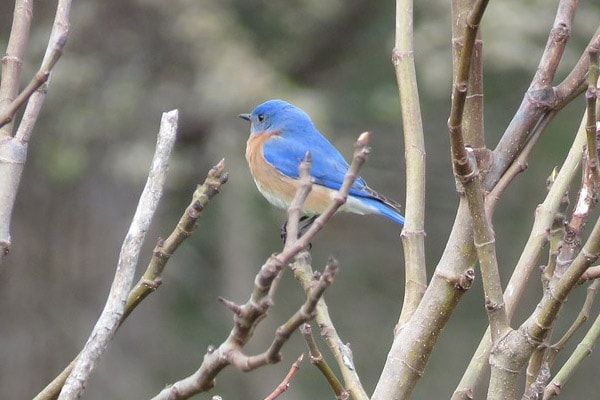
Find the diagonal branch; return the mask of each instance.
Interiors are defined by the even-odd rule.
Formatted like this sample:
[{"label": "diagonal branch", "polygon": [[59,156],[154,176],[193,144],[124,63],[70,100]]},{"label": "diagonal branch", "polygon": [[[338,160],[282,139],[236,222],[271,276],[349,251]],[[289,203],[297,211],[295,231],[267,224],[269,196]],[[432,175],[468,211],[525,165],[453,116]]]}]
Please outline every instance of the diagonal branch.
[{"label": "diagonal branch", "polygon": [[[248,357],[242,353],[243,347],[249,342],[256,327],[266,316],[273,303],[272,297],[274,293],[272,286],[285,266],[300,252],[309,246],[310,242],[345,201],[362,165],[366,160],[369,150],[367,146],[369,133],[362,133],[356,142],[352,162],[342,185],[329,206],[300,238],[289,233],[283,251],[272,255],[263,265],[255,278],[253,290],[248,301],[240,306],[228,300],[220,299],[222,303],[234,313],[234,325],[227,339],[217,347],[211,347],[205,355],[199,369],[191,375],[178,381],[159,392],[153,399],[186,399],[198,393],[206,391],[213,387],[215,377],[227,366],[232,365],[243,370],[256,368],[266,363],[279,361],[279,350],[293,330],[306,321],[306,317],[312,317],[311,308],[317,304],[332,275],[331,268],[317,289],[313,288],[307,297],[305,306],[279,330],[270,348],[263,353],[256,356]],[[292,204],[297,205],[300,200],[308,194],[309,185],[302,185],[296,193]],[[302,168],[303,176],[310,169],[306,158]],[[297,212],[291,209],[292,214]]]},{"label": "diagonal branch", "polygon": [[495,248],[495,238],[485,211],[483,193],[474,152],[464,147],[463,128],[464,106],[466,101],[469,78],[469,72],[479,25],[488,2],[484,0],[475,3],[466,20],[466,30],[464,36],[464,45],[460,56],[456,80],[453,87],[452,105],[448,122],[451,138],[451,148],[453,165],[456,177],[462,186],[468,202],[473,224],[473,237],[479,260],[486,299],[485,303],[492,330],[492,341],[496,340],[508,330],[508,318],[506,314],[502,293]]},{"label": "diagonal branch", "polygon": [[543,394],[543,400],[548,400],[559,394],[561,390],[573,375],[578,367],[580,367],[583,360],[591,354],[600,336],[600,315],[596,317],[596,318],[588,332],[568,359],[557,374],[546,387]]},{"label": "diagonal branch", "polygon": [[[147,269],[129,293],[124,314],[120,322],[120,326],[140,303],[148,296],[156,291],[162,282],[161,276],[168,261],[180,244],[194,232],[198,221],[210,200],[220,192],[221,186],[227,182],[228,176],[224,169],[224,162],[222,159],[218,164],[211,168],[203,184],[198,186],[193,194],[191,203],[186,209],[172,233],[165,239],[160,239],[155,248]],[[56,399],[67,378],[71,372],[79,356],[79,354],[63,371],[32,400],[47,400]]]},{"label": "diagonal branch", "polygon": [[560,0],[558,6],[553,26],[549,34],[545,50],[540,60],[535,76],[518,109],[493,153],[495,162],[492,168],[485,178],[484,185],[487,190],[491,189],[518,155],[543,116],[547,113],[561,108],[573,98],[572,93],[581,93],[584,89],[581,85],[587,72],[587,66],[582,65],[583,68],[576,68],[578,74],[569,76],[567,82],[568,90],[564,87],[557,91],[551,86],[571,32],[574,15],[578,4],[578,0]]},{"label": "diagonal branch", "polygon": [[275,389],[271,394],[263,400],[274,400],[278,397],[289,388],[291,380],[299,370],[305,354],[301,354],[298,358],[292,365],[286,376],[283,380]]},{"label": "diagonal branch", "polygon": [[241,370],[247,371],[252,370],[267,364],[271,364],[279,362],[281,358],[280,352],[284,345],[292,334],[303,324],[313,319],[316,314],[317,306],[325,291],[333,282],[334,277],[338,271],[337,263],[327,263],[326,268],[317,280],[311,287],[306,294],[306,298],[305,302],[296,313],[289,318],[284,324],[277,328],[274,340],[267,350],[260,354],[253,356],[245,356],[239,351],[233,352],[230,358],[231,364]]},{"label": "diagonal branch", "polygon": [[26,103],[32,94],[48,81],[51,72],[61,56],[67,39],[67,33],[65,32],[54,44],[47,60],[43,64],[40,69],[24,89],[19,94],[3,111],[0,115],[0,128],[12,122],[15,114],[22,105]]},{"label": "diagonal branch", "polygon": [[[312,364],[316,366],[328,382],[335,394],[337,400],[348,400],[350,394],[345,389],[329,365],[324,358],[318,347],[312,334],[311,324],[307,323],[301,327],[302,334],[308,346],[310,354],[310,360]],[[323,328],[322,323],[318,324]],[[320,302],[325,302],[322,298]],[[317,314],[317,319],[319,319],[319,314]]]},{"label": "diagonal branch", "polygon": [[115,275],[105,307],[89,337],[71,373],[67,379],[58,400],[74,399],[80,397],[84,390],[86,383],[117,329],[120,324],[125,311],[126,302],[133,280],[141,247],[161,197],[168,169],[170,155],[175,143],[178,115],[178,111],[174,110],[163,115],[157,141],[156,149],[145,188],[142,193],[130,227],[122,246]]},{"label": "diagonal branch", "polygon": [[[349,346],[343,342],[336,329],[330,316],[326,302],[321,298],[317,308],[316,320],[319,326],[322,335],[341,372],[344,382],[344,390],[340,390],[339,383],[330,371],[323,371],[338,398],[344,399],[349,395],[356,400],[368,400],[368,396],[365,391],[353,361],[352,353]],[[305,291],[309,291],[314,279],[313,271],[310,262],[310,255],[307,251],[298,255],[291,267],[295,277],[300,283]],[[328,264],[333,263],[337,263],[336,259],[330,258]]]}]

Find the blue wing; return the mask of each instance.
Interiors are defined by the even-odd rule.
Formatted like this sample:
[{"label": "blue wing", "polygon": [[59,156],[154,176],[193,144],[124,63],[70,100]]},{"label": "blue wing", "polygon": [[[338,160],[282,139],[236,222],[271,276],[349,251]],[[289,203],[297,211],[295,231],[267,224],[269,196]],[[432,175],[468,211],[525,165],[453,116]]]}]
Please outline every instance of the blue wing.
[{"label": "blue wing", "polygon": [[[312,157],[311,170],[311,175],[316,183],[335,190],[340,189],[349,165],[335,147],[317,131],[313,133],[304,132],[293,135],[275,135],[263,144],[263,153],[266,160],[282,173],[293,178],[299,178],[299,166],[307,151],[310,151]],[[359,176],[350,190],[351,195],[370,197],[370,193],[366,189],[366,183]]]}]

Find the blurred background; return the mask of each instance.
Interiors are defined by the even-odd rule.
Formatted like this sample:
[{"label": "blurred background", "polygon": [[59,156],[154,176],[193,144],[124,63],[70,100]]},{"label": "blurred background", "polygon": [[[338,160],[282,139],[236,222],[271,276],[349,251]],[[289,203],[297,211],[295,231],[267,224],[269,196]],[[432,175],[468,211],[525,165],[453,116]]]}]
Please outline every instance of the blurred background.
[{"label": "blurred background", "polygon": [[[394,35],[394,2],[295,0],[280,2],[241,0],[108,0],[73,2],[70,35],[66,50],[54,72],[48,96],[33,136],[12,222],[13,248],[0,278],[0,399],[30,399],[74,357],[85,342],[105,302],[121,244],[146,178],[162,111],[180,109],[180,130],[165,192],[138,268],[144,270],[157,237],[169,235],[188,202],[196,184],[203,181],[209,168],[223,158],[231,177],[221,193],[206,209],[197,232],[171,257],[161,288],[141,305],[118,332],[87,388],[84,399],[130,399],[151,397],[170,383],[196,371],[208,346],[221,343],[231,329],[232,315],[216,301],[218,295],[243,303],[252,291],[253,277],[269,255],[281,249],[279,229],[286,216],[259,196],[243,158],[249,126],[236,116],[271,98],[283,98],[307,110],[318,127],[349,159],[356,136],[366,130],[372,131],[372,153],[361,174],[373,188],[404,203],[404,163],[400,111],[394,72],[390,61]],[[383,218],[338,214],[312,244],[313,267],[321,270],[330,254],[338,258],[342,270],[325,296],[341,337],[352,345],[357,368],[368,393],[372,392],[385,359],[403,295],[403,256],[399,227]],[[416,2],[415,38],[416,58],[427,150],[426,246],[429,277],[442,253],[458,203],[449,161],[447,120],[451,83],[450,2],[426,0]],[[490,3],[483,25],[485,72],[486,139],[492,149],[517,108],[536,67],[554,17],[555,5],[544,1],[510,1]],[[554,121],[529,162],[529,169],[518,177],[501,201],[495,219],[499,260],[506,283],[531,228],[535,206],[544,199],[546,177],[564,158],[583,112],[584,100],[581,96]],[[445,330],[413,398],[447,398],[452,393],[487,323],[479,274],[472,290],[468,292]],[[261,399],[271,392],[306,346],[298,334],[285,347],[282,362],[247,374],[226,368],[212,391],[197,398]],[[246,351],[260,353],[272,340],[274,329],[300,306],[304,294],[288,272],[271,311]],[[600,21],[600,5],[582,1],[558,76],[561,80],[575,63]],[[24,83],[36,72],[46,47],[56,2],[35,2],[33,25],[25,62]],[[284,399],[333,398],[320,374],[306,361]],[[594,368],[600,360],[594,353],[564,390],[564,398],[592,396],[599,388]],[[557,331],[561,334],[580,309],[585,290],[581,287],[570,298]],[[14,2],[0,3],[0,44],[6,49]],[[540,294],[539,280],[534,278],[516,319],[518,323],[531,312]],[[567,348],[569,354],[582,333]]]}]

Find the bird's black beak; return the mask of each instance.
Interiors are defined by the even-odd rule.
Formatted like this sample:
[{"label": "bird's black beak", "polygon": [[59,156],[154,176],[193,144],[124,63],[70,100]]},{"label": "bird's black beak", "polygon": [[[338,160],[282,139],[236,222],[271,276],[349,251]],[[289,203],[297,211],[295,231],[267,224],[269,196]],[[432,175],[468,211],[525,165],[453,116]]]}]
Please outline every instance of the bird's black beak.
[{"label": "bird's black beak", "polygon": [[240,114],[237,116],[247,121],[250,121],[251,119],[251,114],[245,113],[241,114]]}]

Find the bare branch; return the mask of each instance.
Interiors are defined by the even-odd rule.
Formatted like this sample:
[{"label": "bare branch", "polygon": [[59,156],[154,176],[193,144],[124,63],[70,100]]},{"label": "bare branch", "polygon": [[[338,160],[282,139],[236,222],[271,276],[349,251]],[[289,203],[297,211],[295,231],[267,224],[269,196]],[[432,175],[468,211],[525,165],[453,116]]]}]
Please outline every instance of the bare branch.
[{"label": "bare branch", "polygon": [[[17,192],[27,156],[27,143],[42,104],[43,98],[39,91],[30,96],[30,92],[34,91],[38,81],[48,79],[44,72],[35,79],[15,101],[20,82],[22,58],[28,36],[32,13],[33,2],[29,0],[20,0],[16,2],[12,31],[6,55],[3,59],[3,68],[0,86],[0,116],[3,116],[5,122],[12,117],[13,112],[29,97],[29,102],[15,136],[12,139],[13,123],[7,123],[0,131],[0,266],[11,247],[10,232],[10,222]],[[66,39],[71,0],[59,0],[57,8],[56,16],[48,46],[42,65],[49,68],[42,67],[42,71],[50,70],[60,53],[55,49],[63,47]],[[33,102],[34,97],[39,100]]]},{"label": "bare branch", "polygon": [[591,280],[600,278],[600,266],[595,266],[588,268],[582,275],[581,280],[583,281],[587,280]]},{"label": "bare branch", "polygon": [[[494,152],[494,166],[485,178],[484,184],[487,189],[491,189],[515,158],[529,139],[544,115],[562,108],[578,94],[585,90],[584,82],[588,67],[588,56],[581,60],[565,80],[555,88],[552,85],[555,73],[570,35],[573,20],[578,0],[561,0],[558,6],[553,27],[549,34],[545,51],[540,61],[535,75],[530,86],[523,99],[519,108],[503,135]],[[600,29],[595,34],[588,46],[600,39]]]},{"label": "bare branch", "polygon": [[280,351],[285,343],[293,333],[303,324],[314,318],[316,311],[317,305],[326,289],[333,283],[333,279],[338,270],[337,263],[330,261],[316,283],[311,286],[310,290],[306,294],[306,301],[296,313],[288,319],[288,321],[277,329],[275,337],[270,347],[264,353],[250,357],[246,357],[236,356],[231,363],[238,368],[244,370],[254,369],[266,364],[279,362],[281,358]]},{"label": "bare branch", "polygon": [[[59,0],[57,4],[57,9],[46,51],[41,65],[48,65],[49,60],[54,56],[55,48],[66,41],[69,31],[70,21],[69,23],[72,0]],[[48,77],[46,83],[42,86],[30,96],[17,131],[15,137],[22,142],[28,142],[32,133],[34,127],[45,98],[50,77]]]},{"label": "bare branch", "polygon": [[[2,59],[2,71],[0,83],[0,114],[5,114],[18,92],[20,84],[24,54],[29,35],[30,28],[33,15],[33,0],[19,0],[15,2],[12,26],[5,56]],[[0,138],[11,137],[13,129],[13,124],[3,126],[0,130]]]},{"label": "bare branch", "polygon": [[543,400],[547,400],[559,394],[561,389],[568,381],[585,358],[591,354],[594,347],[600,337],[600,314],[594,322],[588,332],[558,373],[547,386],[544,392]]},{"label": "bare branch", "polygon": [[224,159],[211,168],[203,184],[198,185],[192,197],[192,201],[188,206],[179,221],[174,231],[164,240],[159,240],[153,252],[153,256],[145,272],[128,294],[123,320],[136,308],[138,304],[150,294],[154,292],[162,282],[161,277],[163,271],[168,261],[172,255],[185,239],[191,236],[196,229],[198,220],[202,215],[203,210],[207,206],[211,199],[219,193],[222,185],[226,183],[228,179],[228,174],[224,169],[225,167]]},{"label": "bare branch", "polygon": [[0,128],[3,126],[12,122],[14,116],[18,110],[40,86],[47,82],[51,72],[62,54],[65,44],[66,44],[67,34],[65,33],[55,44],[48,59],[34,76],[27,86],[23,90],[8,106],[0,116]]},{"label": "bare branch", "polygon": [[[161,276],[167,262],[181,243],[195,231],[197,222],[210,200],[220,192],[221,186],[227,182],[228,175],[224,170],[224,160],[221,161],[211,169],[206,179],[202,185],[198,185],[192,197],[192,201],[183,214],[173,232],[164,240],[160,239],[155,248],[149,264],[143,275],[129,292],[124,313],[119,326],[124,322],[133,311],[147,296],[156,291],[162,282]],[[60,391],[77,360],[79,354],[61,373],[32,400],[45,400],[56,399]]]},{"label": "bare branch", "polygon": [[392,60],[395,70],[401,106],[406,162],[406,221],[401,235],[404,247],[405,264],[405,284],[404,299],[401,314],[398,321],[399,327],[407,321],[417,307],[424,293],[427,283],[425,252],[424,240],[425,236],[424,219],[425,213],[425,150],[424,137],[414,59],[413,28],[413,0],[396,0],[396,25],[395,44],[392,55]]},{"label": "bare branch", "polygon": [[[213,387],[215,378],[221,370],[229,365],[245,370],[256,368],[266,363],[279,361],[279,350],[291,332],[312,316],[311,307],[318,302],[331,273],[326,274],[323,283],[309,293],[305,304],[301,310],[289,320],[287,325],[278,331],[271,347],[266,352],[250,358],[242,353],[242,349],[250,339],[255,328],[265,317],[272,304],[273,285],[283,268],[300,252],[306,248],[314,237],[335,213],[346,201],[349,191],[358,175],[359,168],[366,160],[368,153],[368,133],[362,133],[355,144],[355,150],[352,162],[342,185],[329,206],[300,238],[288,234],[289,240],[281,253],[273,254],[263,265],[255,278],[254,288],[249,300],[245,304],[237,306],[227,300],[228,308],[235,311],[233,328],[226,340],[217,347],[211,347],[205,355],[200,368],[193,374],[176,382],[159,393],[152,399],[184,399]],[[302,185],[297,191],[292,203],[295,207],[302,197],[306,197],[309,185]],[[302,171],[305,176],[309,166],[305,164]],[[294,209],[291,214],[297,213]]]},{"label": "bare branch", "polygon": [[310,175],[311,161],[311,156],[310,152],[307,152],[299,167],[299,177],[300,185],[288,209],[288,218],[286,224],[287,233],[285,247],[289,247],[299,236],[299,229],[298,225],[301,216],[304,203],[312,188],[312,180]]},{"label": "bare branch", "polygon": [[598,292],[598,289],[600,285],[600,281],[596,280],[589,286],[588,286],[585,300],[580,311],[572,324],[558,342],[550,346],[550,354],[547,361],[550,367],[553,365],[559,353],[578,330],[588,319],[593,303]]},{"label": "bare branch", "polygon": [[305,323],[301,328],[302,334],[309,348],[310,354],[310,360],[313,365],[315,365],[326,379],[334,392],[337,400],[347,400],[350,395],[345,389],[332,370],[328,363],[327,363],[319,350],[312,334],[312,329],[309,323]]},{"label": "bare branch", "polygon": [[299,370],[305,354],[301,354],[298,358],[292,365],[287,375],[283,380],[270,395],[263,400],[273,400],[275,399],[289,388],[291,380],[294,376]]},{"label": "bare branch", "polygon": [[[352,353],[348,345],[343,342],[338,333],[329,314],[327,305],[322,298],[317,307],[316,320],[320,328],[321,334],[325,340],[341,372],[344,381],[345,391],[336,389],[335,377],[328,374],[326,376],[333,388],[336,395],[341,399],[346,398],[346,393],[351,395],[354,400],[368,400],[369,398],[363,387],[352,357]],[[310,256],[308,252],[303,252],[298,255],[291,266],[294,276],[301,284],[305,291],[309,291],[313,284],[314,277],[310,261]],[[336,259],[330,258],[327,264],[337,263]]]},{"label": "bare branch", "polygon": [[[535,217],[529,237],[504,292],[504,299],[508,316],[512,317],[523,294],[532,272],[536,270],[537,263],[543,248],[548,240],[548,233],[552,226],[563,199],[565,193],[578,171],[582,154],[582,149],[586,140],[584,118],[579,128],[570,150],[551,187],[543,203],[538,206],[535,212]],[[477,384],[489,365],[487,361],[491,350],[490,333],[488,328],[466,370],[455,392],[455,396],[465,392],[474,392]],[[461,398],[452,396],[454,400]]]},{"label": "bare branch", "polygon": [[490,364],[492,368],[488,398],[492,392],[497,399],[514,398],[518,377],[514,372],[520,370],[537,346],[543,343],[551,329],[556,318],[568,294],[578,282],[583,273],[600,255],[600,218],[595,223],[588,239],[580,252],[564,275],[546,291],[535,312],[517,330],[510,333],[495,345],[490,357]]},{"label": "bare branch", "polygon": [[453,88],[452,105],[448,122],[451,137],[452,161],[456,177],[462,186],[468,202],[473,223],[474,241],[480,263],[486,298],[486,307],[492,329],[492,340],[497,340],[508,328],[508,320],[505,310],[496,256],[494,235],[484,208],[484,201],[480,183],[479,172],[473,150],[467,151],[464,144],[463,129],[464,104],[466,99],[471,61],[479,24],[488,1],[482,1],[475,3],[466,20],[466,29],[464,37],[464,44],[461,54]]},{"label": "bare branch", "polygon": [[128,232],[124,240],[113,282],[105,307],[94,328],[59,396],[60,400],[74,399],[79,397],[83,392],[88,379],[120,324],[125,311],[126,302],[133,280],[141,247],[161,197],[168,169],[170,156],[175,142],[177,127],[178,114],[176,110],[163,114],[155,152],[146,185],[140,197],[139,203]]}]

